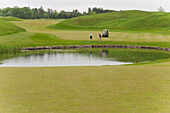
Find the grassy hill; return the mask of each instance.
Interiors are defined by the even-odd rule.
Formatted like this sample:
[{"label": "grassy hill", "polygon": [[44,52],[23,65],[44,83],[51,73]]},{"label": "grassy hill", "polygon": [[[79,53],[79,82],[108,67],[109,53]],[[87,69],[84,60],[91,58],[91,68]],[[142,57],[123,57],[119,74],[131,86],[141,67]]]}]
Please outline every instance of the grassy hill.
[{"label": "grassy hill", "polygon": [[11,17],[0,17],[0,36],[3,35],[7,35],[8,34],[20,32],[25,31],[24,29],[18,27],[12,23],[8,22],[11,21],[20,21],[22,20],[17,18]]},{"label": "grassy hill", "polygon": [[7,17],[0,16],[0,20],[7,21],[23,21],[23,19],[18,18],[9,16]]},{"label": "grassy hill", "polygon": [[101,14],[85,16],[73,18],[69,20],[62,21],[62,22],[55,25],[49,26],[50,28],[61,29],[73,29],[71,30],[78,29],[105,29],[103,28],[111,29],[130,30],[146,30],[150,29],[159,30],[161,29],[166,30],[170,29],[170,13],[151,12],[141,11],[135,10],[132,10],[128,11],[114,12]]}]

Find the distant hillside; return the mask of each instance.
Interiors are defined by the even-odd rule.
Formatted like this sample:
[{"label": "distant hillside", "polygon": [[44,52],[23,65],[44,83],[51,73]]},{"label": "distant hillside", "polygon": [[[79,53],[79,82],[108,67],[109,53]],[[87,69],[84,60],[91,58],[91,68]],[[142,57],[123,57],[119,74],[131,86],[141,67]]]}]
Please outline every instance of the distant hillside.
[{"label": "distant hillside", "polygon": [[12,23],[8,22],[9,21],[18,21],[22,20],[17,18],[11,17],[0,17],[0,36],[3,35],[5,35],[13,33],[25,31],[25,30],[16,26]]},{"label": "distant hillside", "polygon": [[51,28],[60,29],[105,29],[103,28],[112,29],[153,29],[162,29],[166,30],[170,29],[170,13],[151,12],[142,11],[134,10],[130,10],[132,11],[127,11],[115,12],[100,14],[85,16],[78,17],[63,21],[62,22],[55,25],[50,26]]}]

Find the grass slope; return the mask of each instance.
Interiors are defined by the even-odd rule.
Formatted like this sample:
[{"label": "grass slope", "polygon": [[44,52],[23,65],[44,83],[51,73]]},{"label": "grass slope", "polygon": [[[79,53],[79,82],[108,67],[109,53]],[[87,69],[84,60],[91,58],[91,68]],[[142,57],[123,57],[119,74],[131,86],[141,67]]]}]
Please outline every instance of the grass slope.
[{"label": "grass slope", "polygon": [[14,17],[0,17],[0,36],[14,33],[21,32],[25,31],[25,30],[16,26],[12,23],[8,22],[11,21],[20,21],[23,19],[19,19]]},{"label": "grass slope", "polygon": [[0,16],[0,20],[7,21],[22,21],[24,20],[19,18],[13,17],[7,16],[9,17]]},{"label": "grass slope", "polygon": [[94,15],[86,16],[79,17],[64,21],[55,25],[49,26],[50,28],[63,29],[85,29],[102,29],[106,28],[112,30],[120,29],[121,30],[145,30],[152,29],[158,30],[162,29],[166,30],[170,29],[170,13],[149,12],[144,11],[131,10],[133,11],[126,11],[107,13]]}]

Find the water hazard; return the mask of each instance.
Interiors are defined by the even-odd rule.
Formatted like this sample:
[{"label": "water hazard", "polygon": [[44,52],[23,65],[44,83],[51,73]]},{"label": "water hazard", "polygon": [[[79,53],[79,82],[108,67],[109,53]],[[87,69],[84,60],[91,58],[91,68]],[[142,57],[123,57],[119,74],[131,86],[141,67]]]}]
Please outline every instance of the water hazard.
[{"label": "water hazard", "polygon": [[153,50],[142,50],[122,49],[105,49],[99,48],[101,49],[85,49],[69,50],[57,51],[59,50],[47,51],[33,51],[29,52],[15,53],[15,55],[12,54],[12,53],[5,56],[5,54],[0,56],[1,60],[0,68],[1,67],[46,67],[65,66],[93,66],[112,65],[121,65],[137,63],[144,62],[152,61],[160,59],[165,59],[170,58],[170,54],[168,53],[159,51],[157,52]]}]

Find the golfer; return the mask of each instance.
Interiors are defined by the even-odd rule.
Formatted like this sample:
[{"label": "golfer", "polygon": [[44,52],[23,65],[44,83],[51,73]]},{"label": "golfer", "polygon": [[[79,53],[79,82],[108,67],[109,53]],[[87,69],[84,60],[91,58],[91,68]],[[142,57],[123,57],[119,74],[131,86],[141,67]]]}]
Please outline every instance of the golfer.
[{"label": "golfer", "polygon": [[101,43],[101,34],[99,32],[99,38]]},{"label": "golfer", "polygon": [[90,33],[90,40],[92,40],[92,33]]}]

